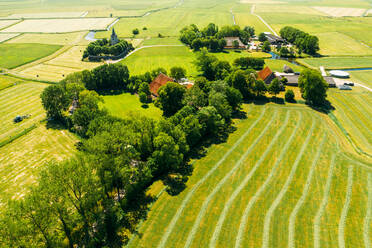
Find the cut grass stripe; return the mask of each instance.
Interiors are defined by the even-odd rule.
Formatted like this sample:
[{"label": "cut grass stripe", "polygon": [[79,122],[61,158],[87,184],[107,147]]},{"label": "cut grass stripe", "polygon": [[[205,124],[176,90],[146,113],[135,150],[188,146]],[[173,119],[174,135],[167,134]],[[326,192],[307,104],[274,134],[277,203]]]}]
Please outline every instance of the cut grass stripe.
[{"label": "cut grass stripe", "polygon": [[301,196],[290,215],[289,221],[288,240],[288,247],[293,248],[295,247],[295,223],[297,215],[300,209],[304,203],[309,192],[311,183],[315,169],[321,153],[322,152],[322,148],[325,142],[326,138],[326,134],[324,134],[322,140],[322,141],[313,160],[303,191]]},{"label": "cut grass stripe", "polygon": [[258,119],[256,119],[245,133],[239,139],[224,155],[216,164],[215,166],[210,169],[206,175],[195,184],[185,197],[181,204],[176,213],[167,227],[165,232],[159,244],[158,245],[159,248],[164,248],[166,243],[178,220],[181,214],[195,192],[200,186],[200,185],[208,179],[218,168],[226,159],[237,147],[238,145],[244,141],[244,140],[253,129],[259,122],[263,118],[266,111],[265,107]]},{"label": "cut grass stripe", "polygon": [[372,216],[372,173],[368,173],[368,194],[367,211],[366,216],[364,222],[363,233],[364,243],[366,248],[371,248],[370,235],[370,231],[369,229]]},{"label": "cut grass stripe", "polygon": [[336,154],[334,154],[331,159],[330,169],[329,170],[328,174],[325,188],[321,204],[316,214],[314,222],[314,248],[320,248],[320,229],[321,219],[323,216],[326,207],[328,203],[329,196],[333,175],[333,173],[335,165]]},{"label": "cut grass stripe", "polygon": [[253,168],[240,184],[235,190],[228,200],[219,218],[210,242],[209,247],[216,247],[216,244],[226,217],[229,210],[236,198],[247,184],[249,182],[257,168],[259,167],[266,157],[285,129],[288,125],[290,113],[290,111],[287,111],[286,117],[284,122],[282,126],[275,135],[275,136],[267,147],[264,153],[260,157],[260,158],[256,163]]},{"label": "cut grass stripe", "polygon": [[[192,228],[188,236],[186,243],[184,247],[189,248],[194,238],[202,219],[204,216],[208,206],[210,202],[213,198],[219,191],[227,181],[233,174],[242,164],[258,143],[264,136],[276,118],[278,114],[277,110],[273,116],[272,116],[270,121],[261,133],[249,147],[245,153],[241,157],[237,163],[235,163],[234,167],[225,175],[223,179],[219,181],[219,182],[214,189],[208,196],[204,201]],[[248,179],[251,178],[258,167],[260,163],[257,163],[252,169],[248,175]],[[285,121],[288,121],[288,115]],[[272,144],[269,145],[272,146]]]},{"label": "cut grass stripe", "polygon": [[265,181],[248,203],[245,209],[241,218],[239,227],[238,232],[235,243],[235,247],[240,247],[243,240],[244,231],[245,231],[249,214],[254,204],[269,185],[275,174],[282,160],[287,153],[288,150],[292,142],[300,127],[300,124],[302,124],[302,114],[300,111],[299,115],[299,119],[295,128],[291,135],[288,139],[273,167]]},{"label": "cut grass stripe", "polygon": [[295,173],[304,153],[312,136],[312,134],[314,130],[316,121],[314,119],[312,125],[312,126],[307,136],[305,141],[302,146],[300,151],[296,158],[289,175],[283,187],[274,201],[270,207],[265,217],[264,223],[263,238],[263,242],[262,246],[263,248],[267,248],[269,245],[270,233],[270,229],[271,219],[273,215],[273,214],[283,197],[286,193],[290,184],[292,181],[294,177]]},{"label": "cut grass stripe", "polygon": [[338,230],[338,243],[340,248],[345,248],[345,234],[344,232],[346,220],[350,204],[352,194],[353,178],[353,166],[349,166],[348,171],[347,187],[346,198],[342,211],[341,216],[339,223]]}]

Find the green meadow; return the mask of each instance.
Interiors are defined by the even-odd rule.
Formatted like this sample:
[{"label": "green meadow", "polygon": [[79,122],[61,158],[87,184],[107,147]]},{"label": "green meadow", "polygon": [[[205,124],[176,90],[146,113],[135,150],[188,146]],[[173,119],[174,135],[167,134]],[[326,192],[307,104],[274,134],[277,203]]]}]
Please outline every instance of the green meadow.
[{"label": "green meadow", "polygon": [[356,80],[360,83],[369,87],[372,88],[372,70],[367,70],[365,71],[354,71],[350,72],[352,79]]},{"label": "green meadow", "polygon": [[327,69],[338,69],[359,68],[367,68],[372,67],[372,57],[324,57],[322,58],[309,58],[299,59],[298,61],[310,67],[317,67],[323,66]]},{"label": "green meadow", "polygon": [[0,62],[0,67],[4,68],[11,69],[47,56],[55,52],[63,46],[58,45],[36,44],[27,43],[25,44],[0,44],[0,55],[1,53]]}]

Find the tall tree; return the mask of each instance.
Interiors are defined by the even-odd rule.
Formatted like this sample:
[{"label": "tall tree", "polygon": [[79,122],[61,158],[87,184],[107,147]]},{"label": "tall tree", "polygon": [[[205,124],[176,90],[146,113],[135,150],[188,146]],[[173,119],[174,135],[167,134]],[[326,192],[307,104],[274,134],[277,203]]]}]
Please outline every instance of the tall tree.
[{"label": "tall tree", "polygon": [[159,97],[156,101],[156,105],[161,109],[162,109],[165,116],[171,116],[174,114],[184,106],[183,103],[183,98],[186,91],[185,87],[177,83],[172,82],[168,82],[167,84],[161,87],[160,88],[158,92]]},{"label": "tall tree", "polygon": [[319,106],[325,104],[327,95],[326,92],[328,88],[328,85],[321,74],[318,71],[310,69],[305,69],[301,74],[299,78],[299,87],[300,87],[303,98],[311,105]]}]

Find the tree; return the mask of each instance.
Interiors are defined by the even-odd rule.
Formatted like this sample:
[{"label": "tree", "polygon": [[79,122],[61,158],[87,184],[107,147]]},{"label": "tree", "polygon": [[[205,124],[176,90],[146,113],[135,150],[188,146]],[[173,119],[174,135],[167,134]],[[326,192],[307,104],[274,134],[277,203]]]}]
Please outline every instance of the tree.
[{"label": "tree", "polygon": [[198,112],[197,117],[198,118],[201,125],[202,125],[202,129],[205,136],[214,135],[212,136],[218,135],[219,132],[223,127],[225,123],[221,116],[222,115],[219,115],[215,107],[211,106],[208,106],[203,108]]},{"label": "tree", "polygon": [[196,85],[193,86],[193,87],[186,91],[186,93],[184,97],[184,104],[190,106],[194,107],[198,109],[203,107],[207,105],[208,104],[208,100],[206,94]]},{"label": "tree", "polygon": [[139,93],[139,96],[140,102],[144,104],[148,103],[148,96],[143,92]]},{"label": "tree", "polygon": [[199,38],[197,38],[193,40],[191,44],[191,48],[195,51],[201,51],[199,50],[203,47],[203,43],[201,39]]},{"label": "tree", "polygon": [[249,26],[245,26],[243,30],[247,32],[248,32],[251,37],[255,35],[255,31],[254,27]]},{"label": "tree", "polygon": [[209,97],[209,105],[215,107],[215,108],[220,115],[228,122],[230,121],[232,112],[232,109],[227,100],[227,96],[222,93],[213,91],[211,91]]},{"label": "tree", "polygon": [[200,72],[202,72],[203,76],[205,76],[208,80],[212,80],[211,81],[215,79],[215,72],[214,68],[213,63],[217,61],[217,59],[216,57],[209,54],[208,55],[208,51],[204,48],[197,54],[195,64]]},{"label": "tree", "polygon": [[233,72],[230,79],[231,79],[231,86],[240,91],[240,92],[245,100],[246,99],[249,97],[249,89],[248,87],[246,75],[244,71],[240,70],[237,70]]},{"label": "tree", "polygon": [[133,35],[138,35],[139,33],[139,29],[137,28],[132,30]]},{"label": "tree", "polygon": [[265,33],[260,33],[258,39],[259,37],[259,41],[262,42],[263,42],[267,41],[267,37],[266,37]]},{"label": "tree", "polygon": [[259,58],[245,57],[241,57],[234,60],[234,65],[239,67],[244,70],[246,70],[249,68],[251,68],[255,70],[262,70],[265,64],[264,59]]},{"label": "tree", "polygon": [[151,93],[149,88],[149,84],[146,82],[142,82],[144,83],[140,84],[138,91],[139,97],[140,97],[140,101],[143,103],[147,103],[150,99],[151,97]]},{"label": "tree", "polygon": [[257,97],[262,97],[265,93],[266,91],[267,93],[267,88],[265,82],[262,80],[257,80],[254,84],[254,90],[256,94]]},{"label": "tree", "polygon": [[310,69],[305,69],[301,74],[299,78],[299,86],[301,90],[302,96],[310,105],[319,106],[325,104],[326,100],[326,92],[328,88],[328,85],[321,74],[318,71]]},{"label": "tree", "polygon": [[266,41],[263,43],[262,50],[264,52],[270,52],[271,50],[271,46],[270,42]]},{"label": "tree", "polygon": [[180,67],[172,67],[170,70],[170,77],[174,78],[177,82],[178,81],[181,79],[186,77],[186,70],[184,68]]},{"label": "tree", "polygon": [[277,94],[280,93],[281,89],[281,85],[280,84],[279,79],[275,78],[268,87],[268,92],[276,97]]},{"label": "tree", "polygon": [[233,46],[235,49],[239,48],[239,42],[236,40],[233,41]]},{"label": "tree", "polygon": [[288,102],[295,102],[295,101],[294,97],[295,98],[294,92],[291,90],[287,90],[285,94],[285,100]]},{"label": "tree", "polygon": [[158,92],[159,97],[156,101],[156,105],[161,109],[163,110],[164,115],[168,117],[173,115],[184,106],[183,103],[183,98],[186,91],[185,87],[177,83],[172,82],[168,82],[167,84],[161,87],[160,88]]},{"label": "tree", "polygon": [[58,84],[56,85],[52,85],[44,89],[44,90],[41,95],[42,103],[43,106],[47,113],[48,118],[52,118],[56,120],[62,120],[63,118],[63,111],[67,110],[68,107],[71,103],[69,99],[68,95],[62,85]]},{"label": "tree", "polygon": [[216,35],[218,31],[218,27],[213,23],[209,23],[207,27],[202,30],[204,31],[202,31],[205,36],[214,36]]}]

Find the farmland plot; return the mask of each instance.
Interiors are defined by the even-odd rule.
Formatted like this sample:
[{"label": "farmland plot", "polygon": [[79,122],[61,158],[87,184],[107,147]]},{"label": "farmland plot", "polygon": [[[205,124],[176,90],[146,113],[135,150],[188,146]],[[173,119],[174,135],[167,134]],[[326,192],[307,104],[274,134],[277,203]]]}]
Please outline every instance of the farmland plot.
[{"label": "farmland plot", "polygon": [[20,34],[15,33],[11,34],[0,33],[0,43],[2,43],[11,39],[19,35]]},{"label": "farmland plot", "polygon": [[372,70],[368,70],[364,71],[356,71],[350,72],[351,78],[357,81],[357,82],[362,84],[368,87],[372,88]]},{"label": "farmland plot", "polygon": [[368,220],[369,194],[369,180],[372,170],[366,163],[361,167],[359,162],[340,155],[337,139],[329,127],[319,115],[302,107],[284,107],[271,105],[264,106],[245,105],[244,110],[248,112],[247,119],[237,122],[237,131],[230,136],[226,144],[211,146],[207,156],[196,162],[194,171],[185,190],[177,196],[172,197],[164,193],[153,206],[148,217],[139,230],[140,235],[134,237],[128,247],[288,247],[302,246],[307,247],[333,247],[344,244],[348,247],[362,247],[369,238],[368,233],[372,223]]},{"label": "farmland plot", "polygon": [[13,14],[6,17],[6,18],[13,19],[19,19],[23,18],[27,19],[34,18],[32,19],[47,18],[68,18],[81,17],[85,14],[87,14],[87,12],[82,11],[80,12],[54,12],[34,13],[23,13]]},{"label": "farmland plot", "polygon": [[[85,31],[81,32],[66,33],[60,34],[23,34],[19,36],[8,41],[7,43],[11,44],[14,43],[30,43],[43,44],[64,45],[70,45],[85,44],[89,43],[84,38],[87,33],[88,32]],[[6,34],[0,34],[0,38],[1,36]]]},{"label": "farmland plot", "polygon": [[18,22],[20,21],[18,20],[0,20],[0,30],[5,28]]},{"label": "farmland plot", "polygon": [[63,33],[80,31],[89,30],[105,30],[111,23],[115,21],[115,18],[80,18],[78,19],[46,19],[32,20],[34,19],[25,20],[20,23],[14,25],[1,31],[1,32],[18,33]]},{"label": "farmland plot", "polygon": [[348,8],[330,7],[323,7],[315,6],[313,8],[326,14],[333,17],[342,17],[346,16],[351,17],[351,16],[355,17],[362,16],[366,11],[366,9],[354,8]]}]

